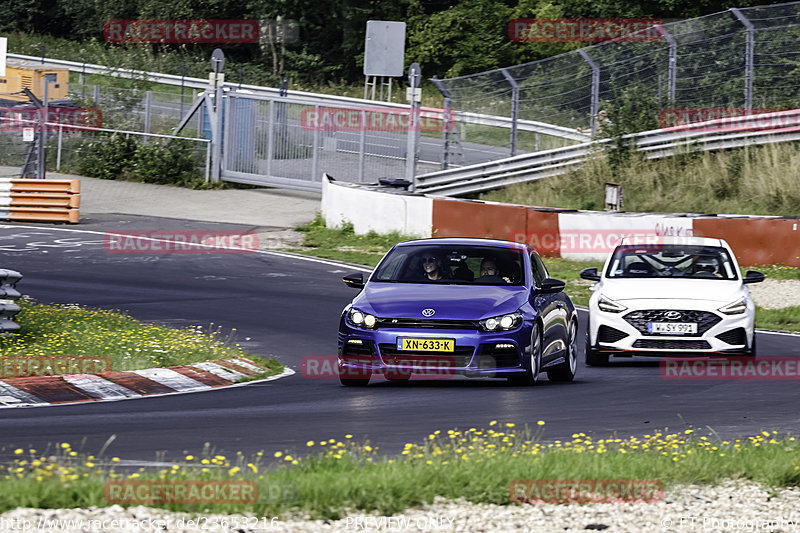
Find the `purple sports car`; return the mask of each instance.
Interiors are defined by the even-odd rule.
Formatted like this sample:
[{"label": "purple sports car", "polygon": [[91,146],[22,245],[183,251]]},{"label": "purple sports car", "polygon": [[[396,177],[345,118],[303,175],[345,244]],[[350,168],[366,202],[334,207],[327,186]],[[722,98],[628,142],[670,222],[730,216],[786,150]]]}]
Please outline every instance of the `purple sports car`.
[{"label": "purple sports car", "polygon": [[342,312],[338,338],[338,364],[341,384],[352,386],[366,385],[374,372],[390,380],[407,380],[412,374],[432,377],[459,374],[471,377],[502,377],[519,384],[535,384],[541,370],[547,373],[550,381],[572,381],[576,370],[577,313],[569,297],[563,292],[564,282],[550,278],[538,253],[526,244],[495,240],[468,238],[441,238],[400,242],[388,252],[365,282],[361,272],[344,277],[345,284],[362,290]]}]

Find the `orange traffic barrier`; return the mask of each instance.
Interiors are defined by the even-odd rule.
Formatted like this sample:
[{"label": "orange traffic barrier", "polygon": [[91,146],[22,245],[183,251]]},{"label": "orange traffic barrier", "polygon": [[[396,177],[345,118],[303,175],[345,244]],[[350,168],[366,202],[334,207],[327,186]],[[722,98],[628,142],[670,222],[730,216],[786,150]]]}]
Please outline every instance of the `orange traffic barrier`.
[{"label": "orange traffic barrier", "polygon": [[64,180],[10,179],[0,179],[0,219],[11,220],[55,222],[79,223],[80,194],[80,180]]}]

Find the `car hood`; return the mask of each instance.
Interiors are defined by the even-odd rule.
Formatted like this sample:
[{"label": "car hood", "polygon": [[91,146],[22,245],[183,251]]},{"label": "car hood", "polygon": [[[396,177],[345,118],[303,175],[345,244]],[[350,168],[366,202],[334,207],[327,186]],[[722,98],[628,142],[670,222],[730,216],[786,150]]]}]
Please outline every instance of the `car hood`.
[{"label": "car hood", "polygon": [[662,279],[604,279],[600,288],[603,295],[615,301],[664,299],[681,300],[700,300],[717,302],[723,304],[727,304],[747,294],[747,291],[739,280],[731,281],[695,279]]},{"label": "car hood", "polygon": [[436,313],[428,318],[434,319],[475,320],[486,318],[516,311],[526,302],[528,293],[524,286],[478,286],[394,283],[370,282],[353,302],[353,306],[382,318],[422,318],[423,309],[433,309]]}]

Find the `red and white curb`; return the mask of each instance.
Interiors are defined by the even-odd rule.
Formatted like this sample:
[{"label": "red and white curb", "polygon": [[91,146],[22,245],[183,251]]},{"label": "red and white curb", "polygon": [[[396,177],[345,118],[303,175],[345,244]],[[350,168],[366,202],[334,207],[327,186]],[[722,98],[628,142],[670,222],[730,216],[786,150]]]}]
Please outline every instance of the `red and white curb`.
[{"label": "red and white curb", "polygon": [[223,387],[270,381],[294,374],[287,366],[282,373],[262,379],[239,384],[244,379],[270,369],[244,357],[238,357],[233,359],[211,361],[167,368],[154,368],[131,371],[112,371],[97,375],[81,374],[50,376],[17,377],[0,381],[0,408],[31,407],[97,401],[111,401],[167,394],[205,391]]}]

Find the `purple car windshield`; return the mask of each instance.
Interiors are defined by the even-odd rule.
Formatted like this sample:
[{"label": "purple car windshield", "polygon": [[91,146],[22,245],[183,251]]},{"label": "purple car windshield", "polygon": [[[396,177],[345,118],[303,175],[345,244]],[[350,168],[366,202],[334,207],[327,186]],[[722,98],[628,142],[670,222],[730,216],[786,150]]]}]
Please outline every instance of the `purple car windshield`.
[{"label": "purple car windshield", "polygon": [[382,260],[370,281],[404,283],[432,283],[486,285],[525,285],[523,253],[519,250],[497,246],[441,245],[430,245],[397,246]]}]

